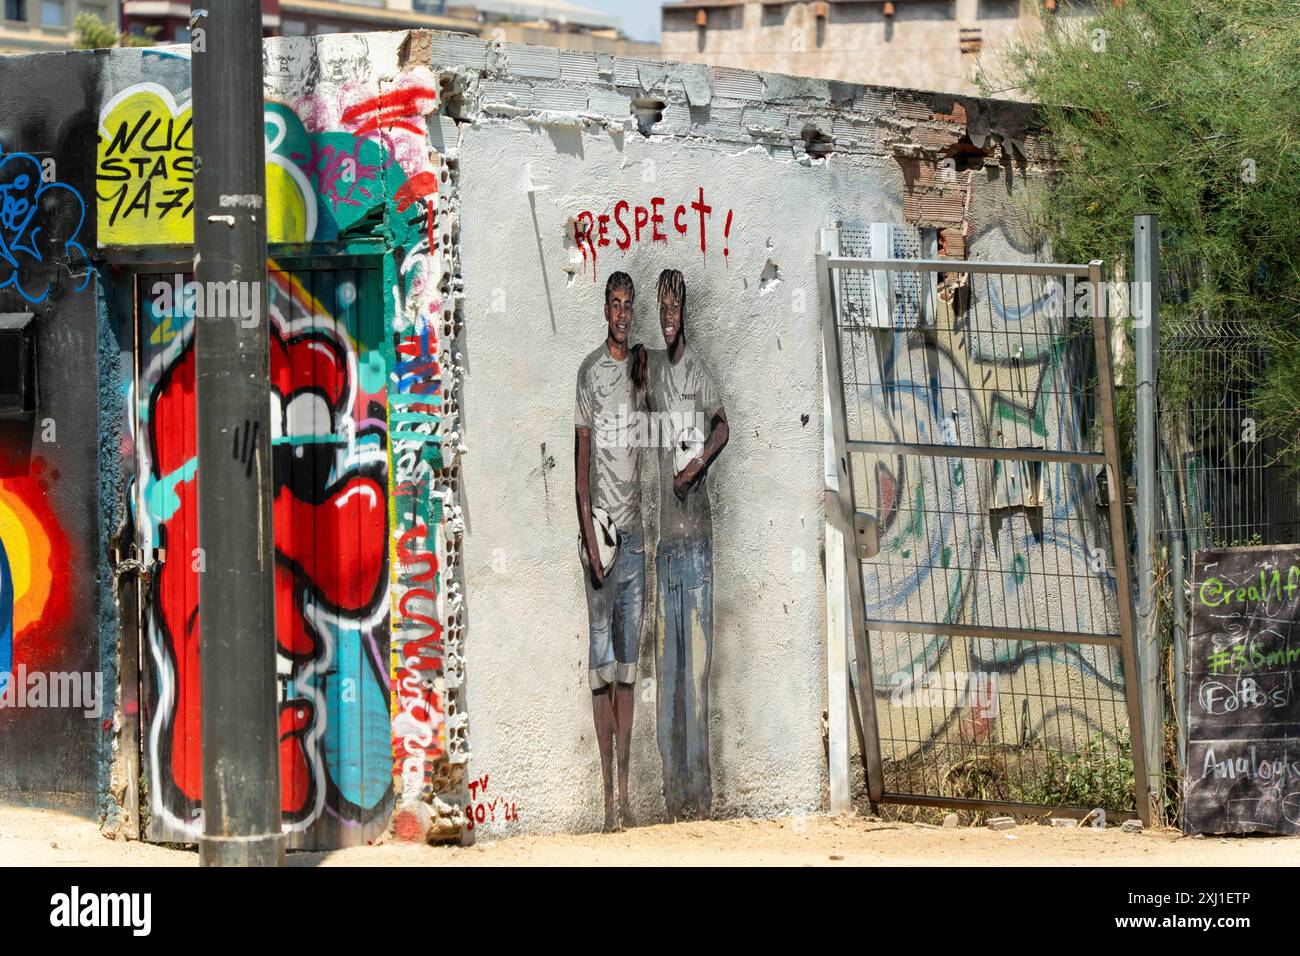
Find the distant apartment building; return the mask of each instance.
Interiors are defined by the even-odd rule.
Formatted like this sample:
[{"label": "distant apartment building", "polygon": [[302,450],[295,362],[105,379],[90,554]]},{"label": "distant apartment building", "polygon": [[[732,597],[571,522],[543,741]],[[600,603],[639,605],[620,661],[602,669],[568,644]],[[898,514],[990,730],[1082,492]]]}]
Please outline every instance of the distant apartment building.
[{"label": "distant apartment building", "polygon": [[770,0],[676,0],[662,4],[662,56],[667,59],[872,84],[966,94],[978,94],[980,74],[996,80],[1002,73],[1007,43],[1042,32],[1044,17],[1068,17],[1089,14],[1098,4],[1081,0],[820,0],[811,3]]},{"label": "distant apartment building", "polygon": [[0,54],[17,54],[69,49],[74,46],[74,22],[78,13],[85,12],[93,13],[106,23],[116,23],[119,15],[119,0],[21,0],[3,0],[3,18],[0,22]]}]

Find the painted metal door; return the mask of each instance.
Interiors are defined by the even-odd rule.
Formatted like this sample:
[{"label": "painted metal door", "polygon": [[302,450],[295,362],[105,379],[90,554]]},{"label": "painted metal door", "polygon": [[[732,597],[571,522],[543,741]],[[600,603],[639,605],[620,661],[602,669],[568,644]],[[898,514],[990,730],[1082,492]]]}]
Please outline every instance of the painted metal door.
[{"label": "painted metal door", "polygon": [[1100,263],[1084,266],[898,258],[920,252],[863,229],[824,230],[818,263],[837,493],[829,495],[827,520],[842,528],[864,753],[871,800],[969,809],[1084,814],[1101,802],[1114,816],[1150,814],[1133,781],[1145,781],[1124,518],[1104,291]]},{"label": "painted metal door", "polygon": [[[388,558],[388,453],[384,329],[380,273],[377,267],[286,269],[272,263],[269,278],[276,619],[278,661],[282,815],[291,848],[325,848],[365,843],[384,829],[393,803],[390,697]],[[192,842],[202,833],[199,695],[199,577],[205,568],[197,516],[194,313],[205,301],[187,293],[188,275],[167,273],[137,277],[138,380],[135,393],[137,482],[133,499],[142,552],[152,557],[150,594],[142,643],[143,756],[149,840]],[[251,435],[232,434],[232,454],[247,457]]]}]

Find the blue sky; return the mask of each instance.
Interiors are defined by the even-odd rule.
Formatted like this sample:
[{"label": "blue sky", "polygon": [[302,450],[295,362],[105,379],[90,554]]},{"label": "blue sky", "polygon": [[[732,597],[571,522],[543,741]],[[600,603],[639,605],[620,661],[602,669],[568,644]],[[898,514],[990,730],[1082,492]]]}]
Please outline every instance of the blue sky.
[{"label": "blue sky", "polygon": [[572,0],[580,5],[622,17],[622,30],[634,39],[658,42],[660,32],[660,4],[645,0]]}]

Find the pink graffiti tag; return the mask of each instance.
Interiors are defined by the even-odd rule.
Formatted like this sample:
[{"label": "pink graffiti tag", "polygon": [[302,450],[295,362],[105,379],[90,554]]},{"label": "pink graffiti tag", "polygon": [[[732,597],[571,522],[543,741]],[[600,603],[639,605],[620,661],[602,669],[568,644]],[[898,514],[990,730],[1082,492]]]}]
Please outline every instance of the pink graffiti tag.
[{"label": "pink graffiti tag", "polygon": [[350,152],[328,143],[322,143],[312,140],[310,162],[302,153],[294,153],[291,157],[309,177],[317,193],[329,199],[336,212],[340,203],[351,206],[369,205],[376,199],[368,184],[375,180],[380,170],[379,166],[361,163],[359,156],[362,141],[355,141]]}]

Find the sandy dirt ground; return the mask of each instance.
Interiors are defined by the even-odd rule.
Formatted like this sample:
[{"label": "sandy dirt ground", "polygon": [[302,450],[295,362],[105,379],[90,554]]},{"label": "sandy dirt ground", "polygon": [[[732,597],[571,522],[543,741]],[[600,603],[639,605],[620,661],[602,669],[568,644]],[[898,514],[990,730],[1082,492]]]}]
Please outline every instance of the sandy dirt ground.
[{"label": "sandy dirt ground", "polygon": [[[1300,865],[1300,838],[1192,838],[1169,830],[1129,834],[1116,829],[1058,829],[1028,822],[1006,832],[981,827],[941,828],[848,816],[766,820],[736,820],[649,826],[614,834],[523,836],[481,842],[470,848],[390,844],[323,853],[290,853],[288,864],[302,866],[718,865],[845,866],[971,865],[1258,866]],[[104,838],[93,822],[54,811],[0,807],[0,866],[197,866],[196,852]]]}]

